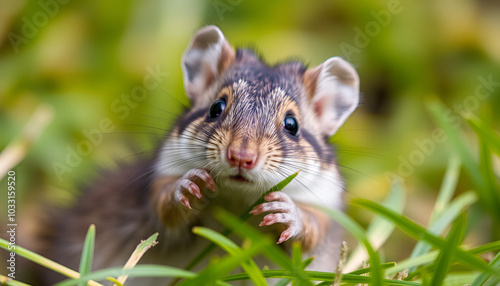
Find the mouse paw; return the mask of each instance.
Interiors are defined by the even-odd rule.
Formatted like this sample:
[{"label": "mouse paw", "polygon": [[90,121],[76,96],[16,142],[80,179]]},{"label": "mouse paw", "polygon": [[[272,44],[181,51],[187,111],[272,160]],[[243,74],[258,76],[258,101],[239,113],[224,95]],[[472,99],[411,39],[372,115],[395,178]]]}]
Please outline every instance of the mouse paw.
[{"label": "mouse paw", "polygon": [[289,196],[282,192],[273,192],[264,196],[264,198],[267,202],[258,205],[250,211],[251,214],[256,215],[266,212],[272,212],[265,216],[259,226],[270,225],[277,223],[283,224],[286,228],[281,234],[277,243],[279,244],[293,237],[296,237],[302,231],[302,214],[300,210]]},{"label": "mouse paw", "polygon": [[213,179],[209,173],[205,170],[201,169],[191,169],[183,176],[178,180],[176,186],[174,195],[176,200],[185,206],[191,209],[190,200],[189,198],[191,194],[201,200],[202,196],[201,190],[206,187],[214,192],[215,190],[215,183]]}]

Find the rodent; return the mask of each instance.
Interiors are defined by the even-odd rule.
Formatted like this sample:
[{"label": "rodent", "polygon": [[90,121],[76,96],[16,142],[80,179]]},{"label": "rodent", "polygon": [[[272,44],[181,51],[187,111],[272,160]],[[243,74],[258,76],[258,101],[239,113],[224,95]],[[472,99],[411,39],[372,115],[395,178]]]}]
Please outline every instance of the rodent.
[{"label": "rodent", "polygon": [[[343,59],[334,56],[315,68],[306,68],[301,62],[291,61],[269,66],[252,51],[244,49],[234,50],[217,26],[207,26],[199,30],[193,37],[182,57],[183,81],[191,106],[179,119],[159,147],[154,157],[109,173],[85,191],[74,207],[52,221],[54,231],[45,237],[48,246],[42,254],[77,270],[85,233],[91,223],[96,225],[96,238],[93,270],[114,266],[123,266],[138,242],[157,232],[159,244],[147,252],[140,263],[169,265],[183,268],[208,242],[192,233],[191,228],[195,225],[209,226],[220,232],[222,228],[212,217],[212,207],[221,206],[238,215],[260,197],[266,191],[289,175],[300,170],[299,175],[282,191],[265,195],[266,202],[253,209],[250,223],[264,231],[275,233],[277,243],[287,246],[290,241],[299,241],[306,256],[314,255],[315,259],[308,270],[334,271],[340,248],[341,229],[314,205],[342,209],[344,186],[335,158],[334,150],[327,141],[357,107],[359,99],[359,78],[354,68]],[[131,285],[155,285],[167,279],[136,279],[141,283]],[[46,280],[51,283],[63,277],[54,275]]]}]

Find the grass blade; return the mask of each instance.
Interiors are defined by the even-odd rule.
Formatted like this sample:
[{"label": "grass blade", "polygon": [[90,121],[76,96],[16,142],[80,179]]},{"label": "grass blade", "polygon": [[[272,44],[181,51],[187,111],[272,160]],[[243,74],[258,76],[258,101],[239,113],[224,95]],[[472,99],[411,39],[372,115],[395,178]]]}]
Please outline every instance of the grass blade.
[{"label": "grass blade", "polygon": [[492,251],[499,251],[500,249],[500,240],[492,242],[491,242],[475,248],[469,251],[470,253],[475,255],[484,253]]},{"label": "grass blade", "polygon": [[446,119],[445,114],[452,112],[444,106],[438,99],[433,99],[428,102],[427,107],[435,121],[436,121],[445,132],[453,148],[458,154],[464,164],[464,166],[475,184],[481,201],[488,212],[498,218],[499,215],[497,210],[500,209],[500,204],[495,194],[495,190],[490,189],[471,152],[462,139],[448,120]]},{"label": "grass blade", "polygon": [[72,279],[63,281],[54,285],[55,286],[72,286],[90,280],[103,280],[109,277],[116,277],[126,275],[129,277],[173,277],[192,278],[196,276],[196,274],[192,272],[181,269],[176,268],[167,266],[153,265],[138,265],[131,269],[125,269],[118,267],[100,270],[90,273],[77,279]]},{"label": "grass blade", "polygon": [[[71,269],[59,264],[40,255],[26,249],[22,247],[18,246],[13,250],[9,250],[9,242],[5,240],[0,238],[0,247],[1,247],[7,250],[15,252],[16,254],[36,263],[37,264],[54,271],[63,275],[74,279],[78,279],[81,275],[79,273]],[[95,281],[89,281],[88,284],[94,286],[103,286]],[[79,282],[84,282],[88,280],[83,280]]]},{"label": "grass blade", "polygon": [[[393,268],[387,269],[386,274],[388,276],[392,276],[399,272],[403,271],[412,267],[417,267],[423,265],[429,264],[436,260],[438,255],[438,251],[431,251],[420,256],[413,258],[408,259],[397,263]],[[500,241],[496,241],[494,242],[488,243],[466,251],[473,255],[477,255],[492,251],[500,251]]]},{"label": "grass blade", "polygon": [[[302,268],[302,252],[301,248],[300,243],[296,241],[296,242],[293,243],[292,248],[292,263],[298,268]],[[292,281],[292,286],[296,286],[297,285],[295,281]]]},{"label": "grass blade", "polygon": [[489,148],[499,156],[500,156],[500,136],[496,133],[481,120],[477,116],[470,112],[463,115],[464,118],[470,126],[475,132],[481,140],[483,142],[487,144]]},{"label": "grass blade", "polygon": [[[490,150],[500,156],[500,136],[488,125],[471,112],[468,112],[462,115],[476,133],[479,139],[480,153],[480,169],[485,179],[485,199],[492,200],[490,204],[493,208],[493,225],[498,225],[500,222],[500,213],[497,211],[500,206],[500,195],[498,191],[499,187],[498,182],[498,177],[495,173],[492,161]],[[493,237],[496,238],[500,237],[500,229],[493,227]]]},{"label": "grass blade", "polygon": [[[221,279],[223,281],[231,281],[248,280],[249,278],[248,274],[244,273],[240,273],[238,274],[234,274],[226,276]],[[276,286],[285,286],[290,284],[291,280],[292,279],[288,278],[283,278],[275,284],[273,285]],[[302,269],[304,269],[313,261],[313,257],[309,257],[302,262]],[[260,273],[265,277],[271,277],[273,276],[269,276],[268,272],[269,270],[264,270]],[[280,275],[280,277],[286,276],[289,272],[290,271],[280,270],[278,271],[283,271],[283,273],[277,275]],[[271,273],[276,273],[277,270],[271,270],[269,271],[274,271]]]},{"label": "grass blade", "polygon": [[[271,192],[280,191],[287,185],[297,176],[300,171],[299,171],[289,176],[279,183],[263,194],[262,197],[249,208],[239,216],[240,220],[246,221],[251,215],[249,212],[256,206],[264,202],[263,197],[267,194]],[[207,256],[210,252],[214,250],[216,246],[214,243],[211,243],[196,256],[185,268],[187,271],[192,269]],[[231,229],[227,228],[221,234],[228,237],[231,233]]]},{"label": "grass blade", "polygon": [[[372,221],[366,231],[366,235],[374,250],[378,249],[388,238],[394,230],[394,225],[383,218],[377,215]],[[406,199],[404,190],[399,182],[393,181],[391,189],[384,202],[384,205],[399,213],[403,211]],[[346,272],[352,271],[358,268],[367,257],[367,252],[363,249],[362,245],[358,245],[353,251],[348,260],[344,268]]]},{"label": "grass blade", "polygon": [[40,136],[42,132],[49,124],[52,121],[54,112],[53,107],[47,104],[40,104],[31,116],[29,120],[24,127],[20,136],[8,144],[0,153],[0,180],[14,167],[22,161],[34,143]]},{"label": "grass blade", "polygon": [[1,275],[0,276],[0,285],[11,286],[31,286],[28,284],[26,284],[12,279],[12,278]]},{"label": "grass blade", "polygon": [[463,162],[466,169],[477,186],[479,186],[482,190],[484,187],[484,179],[481,174],[474,159],[472,154],[469,149],[456,131],[451,125],[449,121],[446,120],[445,115],[452,111],[450,111],[436,98],[432,98],[428,103],[427,107],[436,123],[444,130],[452,146],[460,156]]},{"label": "grass blade", "polygon": [[221,223],[234,230],[235,233],[241,237],[250,239],[254,243],[261,241],[269,242],[265,246],[264,250],[262,254],[275,263],[291,273],[300,285],[312,285],[307,276],[301,268],[293,264],[289,256],[270,239],[269,237],[262,234],[257,230],[245,224],[243,221],[224,210],[218,209],[215,214],[215,216]]},{"label": "grass blade", "polygon": [[454,199],[435,221],[432,223],[428,229],[428,231],[434,234],[441,234],[462,211],[473,204],[478,200],[477,196],[474,192],[470,191],[460,195]]},{"label": "grass blade", "polygon": [[[314,257],[310,257],[301,262],[301,268],[304,269],[311,264],[314,259]],[[289,285],[289,284],[291,281],[291,279],[285,278],[283,279],[282,279],[275,284],[273,285],[278,286],[284,286]],[[296,243],[295,242],[294,246],[296,245],[300,246],[300,244]],[[299,255],[302,256],[301,249],[300,250]],[[297,259],[296,255],[294,259]],[[297,265],[299,265],[298,264],[294,264]],[[297,251],[296,249],[295,251]],[[293,262],[295,263],[295,261]],[[292,252],[293,254],[293,251]],[[293,255],[292,256],[293,258]]]},{"label": "grass blade", "polygon": [[[434,235],[428,232],[421,226],[402,215],[396,213],[374,202],[362,199],[355,199],[350,204],[361,207],[384,216],[389,219],[399,228],[415,239],[419,240],[422,239],[439,249],[445,249],[447,242],[442,238]],[[483,261],[471,254],[457,247],[454,254],[456,259],[465,265],[483,272],[492,274],[496,276],[500,276],[500,274],[496,273],[493,269]]]},{"label": "grass blade", "polygon": [[[496,202],[492,203],[500,206],[500,191],[499,193],[500,188],[498,184],[498,179],[494,171],[491,152],[487,145],[483,142],[479,142],[480,153],[480,166],[482,173],[485,177],[486,183],[489,191],[491,190],[490,194],[490,198]],[[497,227],[500,223],[500,212],[497,211],[492,214],[492,236],[494,240],[500,238],[500,229]]]},{"label": "grass blade", "polygon": [[461,164],[460,159],[456,155],[452,155],[449,161],[447,166],[445,175],[434,206],[430,219],[430,224],[434,223],[440,216],[442,212],[446,209],[454,194],[459,177]]},{"label": "grass blade", "polygon": [[186,280],[179,285],[191,286],[204,285],[213,285],[218,280],[231,271],[235,268],[247,261],[253,256],[257,254],[262,252],[264,248],[272,242],[261,239],[260,241],[252,241],[251,246],[243,250],[237,254],[233,256],[228,256],[220,260],[215,263],[210,264],[200,272],[192,279]]},{"label": "grass blade", "polygon": [[[347,273],[348,274],[355,275],[359,275],[367,273],[369,273],[374,269],[371,267],[366,267]],[[386,263],[383,263],[379,266],[383,269],[389,269],[395,266],[397,264],[394,262],[390,262]]]},{"label": "grass blade", "polygon": [[[157,233],[156,233],[152,235],[147,239],[141,242],[136,248],[128,260],[123,268],[126,269],[130,269],[134,268],[142,257],[146,252],[146,251],[157,244],[156,240],[159,234]],[[120,284],[124,284],[128,277],[124,275],[117,278],[117,282]],[[116,282],[115,285],[117,285]]]},{"label": "grass blade", "polygon": [[[331,285],[337,274],[329,272],[309,271],[305,271],[310,280],[317,281],[324,281],[321,283],[315,285]],[[372,280],[370,276],[364,276],[357,274],[342,274],[342,283],[357,284],[361,283],[364,284],[370,284]],[[263,270],[262,273],[264,277],[269,278],[284,278],[291,279],[295,277],[288,271],[284,270]],[[387,279],[383,279],[383,285],[421,285],[420,283],[408,281],[394,280]],[[248,279],[248,275],[241,273],[227,276],[222,279],[225,281],[237,281],[241,280]],[[383,268],[387,268],[395,263],[389,263],[387,264],[382,264]],[[373,268],[367,268],[368,271],[362,273],[369,273]]]},{"label": "grass blade", "polygon": [[454,273],[447,276],[442,285],[445,286],[459,286],[470,285],[471,283],[477,275],[477,273],[475,272],[469,272],[465,273]]},{"label": "grass blade", "polygon": [[366,249],[370,258],[370,263],[372,268],[371,277],[371,283],[374,285],[383,285],[383,278],[384,276],[383,271],[378,253],[374,250],[369,241],[362,228],[354,221],[345,214],[338,210],[319,207],[328,215],[337,222],[344,228],[348,231],[365,246]]},{"label": "grass blade", "polygon": [[[224,250],[230,254],[234,256],[241,255],[242,251],[237,245],[225,236],[210,229],[202,227],[194,227],[192,232],[203,237],[215,243]],[[253,285],[267,285],[267,284],[258,267],[251,258],[241,263],[241,266],[248,275],[249,279],[252,281]]]},{"label": "grass blade", "polygon": [[301,248],[300,243],[296,241],[296,242],[293,243],[292,248],[292,260],[295,266],[300,267],[302,266],[302,252]]},{"label": "grass blade", "polygon": [[[368,267],[356,271],[351,273],[343,274],[342,277],[342,283],[357,283],[370,284],[372,280],[370,276],[363,276],[360,274],[370,273],[374,268]],[[317,281],[322,281],[330,286],[337,274],[329,272],[311,271],[305,271],[310,280]],[[286,270],[263,270],[262,275],[267,278],[282,278],[291,279],[295,277],[288,271]],[[383,285],[422,285],[415,282],[397,280],[383,279]],[[229,275],[221,279],[229,282],[234,281],[238,281],[248,279],[248,275],[245,273],[239,273],[237,274]],[[384,269],[394,266],[394,263],[385,263],[380,265]]]},{"label": "grass blade", "polygon": [[[472,192],[467,192],[457,197],[436,219],[427,229],[430,233],[437,235],[441,234],[462,211],[477,201],[477,196]],[[410,257],[411,258],[417,257],[425,253],[430,250],[431,246],[424,241],[419,241],[416,245]],[[411,267],[409,270],[410,273],[415,271],[416,267]]]},{"label": "grass blade", "polygon": [[413,267],[416,268],[419,266],[429,264],[436,260],[436,259],[438,255],[438,251],[432,251],[421,255],[417,257],[407,259],[397,263],[397,265],[392,268],[391,268],[386,271],[386,275],[390,276],[391,277],[400,272]]},{"label": "grass blade", "polygon": [[[485,285],[485,284],[492,276],[488,274],[484,273],[482,273],[472,282],[471,286],[478,286]],[[490,261],[489,265],[495,269],[500,272],[500,252],[498,252],[494,258]],[[500,282],[500,280],[498,277],[493,279],[489,283],[491,284],[489,285],[494,285],[499,282]]]},{"label": "grass blade", "polygon": [[466,221],[464,213],[458,219],[452,227],[447,237],[447,243],[446,247],[442,249],[437,259],[436,264],[437,266],[433,277],[431,283],[432,286],[441,286],[448,272],[448,270],[452,263],[454,251],[458,248],[464,236],[465,232]]},{"label": "grass blade", "polygon": [[[89,228],[85,239],[80,261],[79,272],[81,276],[83,276],[91,272],[94,251],[95,237],[95,225],[91,224]],[[86,283],[82,283],[78,285],[81,286],[85,286]]]}]

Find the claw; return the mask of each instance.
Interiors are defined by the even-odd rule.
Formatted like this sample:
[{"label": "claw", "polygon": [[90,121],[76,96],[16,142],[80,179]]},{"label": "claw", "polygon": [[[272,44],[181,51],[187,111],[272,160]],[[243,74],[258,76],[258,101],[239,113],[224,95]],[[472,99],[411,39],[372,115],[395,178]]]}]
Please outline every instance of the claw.
[{"label": "claw", "polygon": [[183,196],[180,200],[181,203],[190,209],[192,209],[191,205],[190,207],[189,199],[187,197]]},{"label": "claw", "polygon": [[213,179],[210,175],[208,175],[203,179],[206,184],[206,185],[208,188],[209,189],[213,192],[215,192],[215,183]]},{"label": "claw", "polygon": [[278,222],[277,215],[275,214],[269,214],[265,216],[262,221],[259,225],[259,226],[270,225],[274,224],[274,223]]},{"label": "claw", "polygon": [[267,202],[268,201],[278,200],[279,198],[278,192],[272,192],[270,193],[265,195],[264,198]]},{"label": "claw", "polygon": [[201,193],[199,188],[196,184],[191,182],[189,185],[188,191],[199,199],[201,199]]},{"label": "claw", "polygon": [[278,223],[283,224],[286,228],[280,235],[277,244],[280,244],[299,234],[302,228],[302,220],[300,211],[291,198],[287,194],[280,192],[272,192],[264,196],[265,202],[253,208],[250,212],[250,214],[256,215],[267,212],[272,212],[265,216],[260,223],[259,226],[269,226]]},{"label": "claw", "polygon": [[210,174],[206,170],[202,169],[192,169],[187,172],[184,176],[180,178],[176,187],[176,194],[175,196],[180,203],[192,210],[189,200],[190,196],[185,196],[189,193],[199,199],[202,199],[202,191],[205,187],[209,188],[213,192],[215,192],[215,183],[213,179]]},{"label": "claw", "polygon": [[280,244],[289,239],[292,235],[291,231],[288,229],[282,232],[278,241],[277,244]]},{"label": "claw", "polygon": [[254,207],[249,213],[255,215],[261,214],[263,211],[263,207],[262,209],[261,205],[258,205]]}]

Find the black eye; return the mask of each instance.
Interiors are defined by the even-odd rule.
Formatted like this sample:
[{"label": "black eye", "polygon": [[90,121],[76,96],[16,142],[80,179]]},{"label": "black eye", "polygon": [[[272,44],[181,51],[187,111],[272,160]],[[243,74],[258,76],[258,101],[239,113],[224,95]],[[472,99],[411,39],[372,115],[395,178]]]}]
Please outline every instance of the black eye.
[{"label": "black eye", "polygon": [[284,127],[291,135],[296,136],[298,132],[299,128],[299,126],[298,122],[296,118],[292,116],[286,116],[284,120]]},{"label": "black eye", "polygon": [[208,114],[210,118],[215,118],[220,116],[225,109],[226,107],[226,103],[225,99],[220,99],[216,101],[215,101],[211,107],[210,106],[209,114]]}]

